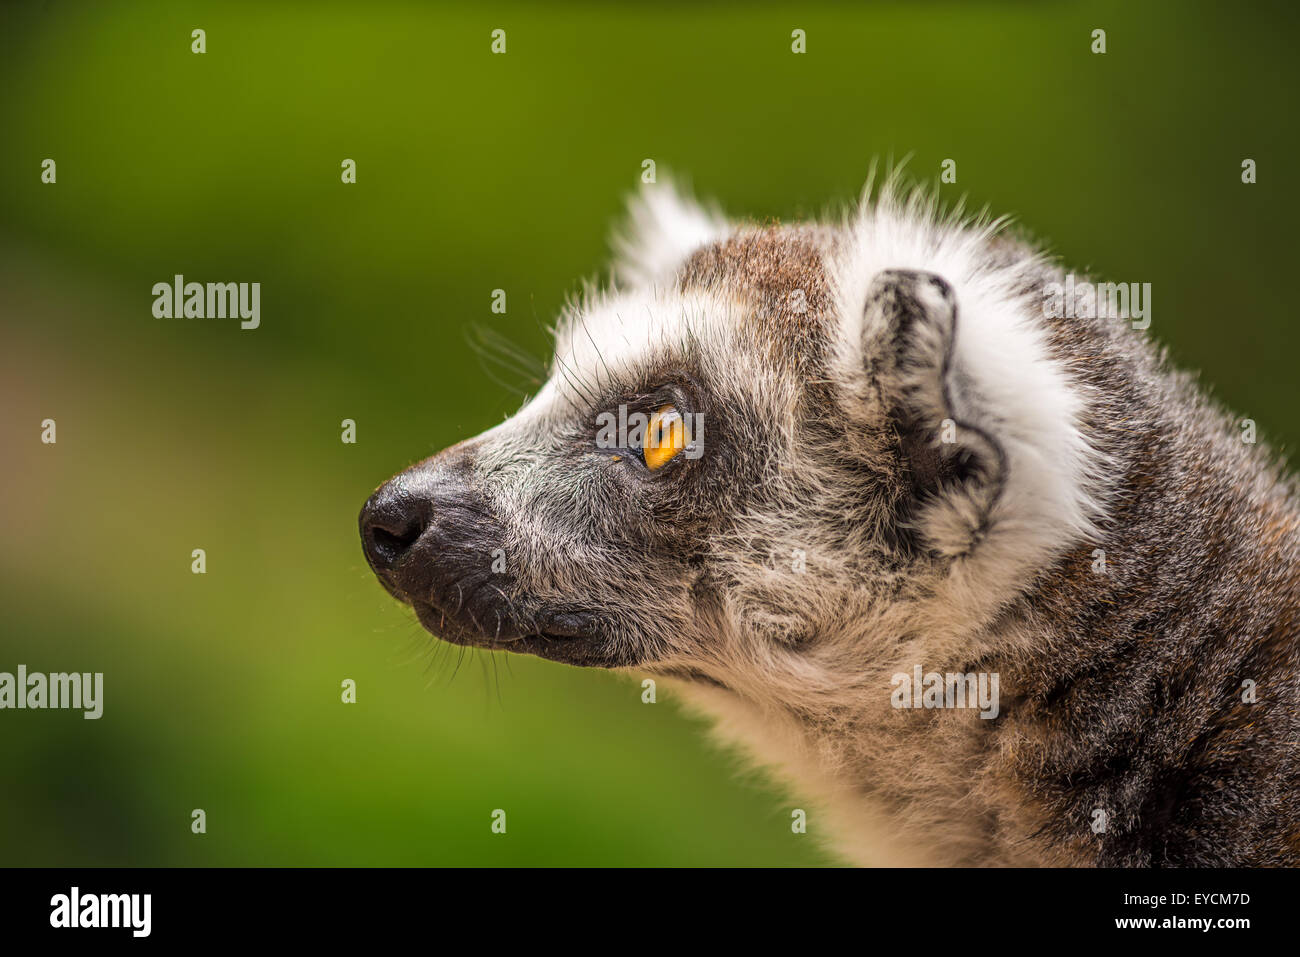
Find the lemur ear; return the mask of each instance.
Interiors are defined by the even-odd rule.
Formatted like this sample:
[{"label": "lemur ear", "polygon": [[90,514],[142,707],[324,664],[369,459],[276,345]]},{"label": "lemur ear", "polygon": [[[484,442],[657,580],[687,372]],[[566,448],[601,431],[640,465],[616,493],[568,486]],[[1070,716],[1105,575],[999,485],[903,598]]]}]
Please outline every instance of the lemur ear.
[{"label": "lemur ear", "polygon": [[951,285],[934,273],[890,269],[877,274],[869,289],[864,313],[865,355],[902,444],[914,492],[904,523],[931,551],[950,558],[970,552],[984,536],[992,509],[1002,491],[1007,471],[1005,450],[991,434],[973,423],[976,397],[968,395],[970,379],[953,361],[958,307]]},{"label": "lemur ear", "polygon": [[703,206],[679,189],[673,180],[661,176],[659,182],[642,185],[640,191],[629,198],[627,216],[623,225],[614,235],[613,246],[616,253],[615,276],[622,285],[645,286],[665,279],[695,250],[726,235],[731,230],[724,216],[716,208]]}]

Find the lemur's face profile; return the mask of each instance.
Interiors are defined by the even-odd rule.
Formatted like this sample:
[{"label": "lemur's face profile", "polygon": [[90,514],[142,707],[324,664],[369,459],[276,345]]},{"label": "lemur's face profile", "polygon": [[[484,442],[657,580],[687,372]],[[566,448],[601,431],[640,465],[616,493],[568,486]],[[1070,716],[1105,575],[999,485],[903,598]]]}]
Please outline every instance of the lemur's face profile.
[{"label": "lemur's face profile", "polygon": [[[1295,486],[1141,336],[1151,299],[1115,283],[1084,284],[994,222],[939,213],[926,192],[901,193],[890,183],[837,224],[735,224],[654,184],[634,200],[610,291],[589,291],[559,322],[549,382],[511,419],[402,472],[375,491],[360,515],[365,554],[382,583],[434,634],[451,642],[669,678],[682,700],[713,715],[723,738],[746,746],[823,801],[840,851],[860,863],[1073,864],[1295,863],[1295,825],[1278,826],[1295,800],[1295,620],[1300,595]],[[1241,696],[1254,687],[1278,689],[1267,705]]]},{"label": "lemur's face profile", "polygon": [[842,226],[735,226],[661,186],[651,186],[633,203],[630,229],[621,241],[616,287],[572,306],[559,326],[550,379],[532,401],[505,423],[401,472],[377,490],[361,512],[361,531],[368,562],[389,592],[413,608],[429,632],[454,643],[522,652],[576,665],[637,668],[725,686],[808,687],[810,677],[873,661],[873,636],[899,633],[889,621],[985,614],[984,589],[1026,574],[1089,520],[1072,389],[1059,388],[1048,345],[1031,334],[998,334],[999,354],[979,355],[989,324],[1014,324],[1020,310],[1037,308],[1038,258],[998,239],[994,225],[961,227],[886,198]]}]

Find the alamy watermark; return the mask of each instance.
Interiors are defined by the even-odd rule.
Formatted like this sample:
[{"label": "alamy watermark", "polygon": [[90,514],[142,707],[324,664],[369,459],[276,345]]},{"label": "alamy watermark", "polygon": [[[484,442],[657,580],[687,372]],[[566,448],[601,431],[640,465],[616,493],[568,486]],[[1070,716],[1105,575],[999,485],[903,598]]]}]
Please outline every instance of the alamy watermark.
[{"label": "alamy watermark", "polygon": [[260,326],[260,282],[244,282],[210,283],[185,282],[183,275],[177,273],[171,282],[158,282],[153,285],[152,293],[155,298],[152,311],[156,318],[241,318],[240,329],[251,330]]},{"label": "alamy watermark", "polygon": [[56,894],[50,898],[51,913],[49,920],[51,928],[116,928],[129,929],[136,938],[148,937],[151,932],[151,893],[100,894],[82,893],[79,887],[72,886],[68,894]]},{"label": "alamy watermark", "polygon": [[1054,282],[1046,284],[1044,288],[1043,313],[1047,318],[1106,318],[1130,320],[1133,330],[1145,330],[1151,325],[1152,283],[1076,282],[1073,273],[1066,275],[1064,283]]},{"label": "alamy watermark", "polygon": [[999,674],[995,672],[953,673],[924,672],[921,665],[915,665],[912,674],[896,673],[891,678],[891,704],[895,709],[916,708],[932,709],[943,708],[978,708],[982,719],[995,719],[999,713]]},{"label": "alamy watermark", "polygon": [[[598,448],[638,450],[680,446],[682,454],[686,459],[698,459],[703,453],[705,426],[703,412],[678,412],[674,408],[667,418],[662,411],[651,414],[638,411],[629,413],[627,406],[620,404],[617,412],[607,411],[599,413],[596,418],[597,431],[596,444]],[[682,428],[675,428],[678,421]]]},{"label": "alamy watermark", "polygon": [[85,719],[99,719],[103,712],[103,673],[28,673],[26,666],[19,664],[16,673],[0,672],[0,709],[81,709]]}]

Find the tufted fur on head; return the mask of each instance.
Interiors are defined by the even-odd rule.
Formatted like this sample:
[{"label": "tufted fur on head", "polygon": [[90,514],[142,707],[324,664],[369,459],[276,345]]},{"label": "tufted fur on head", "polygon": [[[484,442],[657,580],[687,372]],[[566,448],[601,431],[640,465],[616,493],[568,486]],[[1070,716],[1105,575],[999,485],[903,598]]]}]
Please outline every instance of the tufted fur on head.
[{"label": "tufted fur on head", "polygon": [[[394,479],[437,503],[408,538],[416,547],[380,574],[434,632],[450,640],[663,677],[824,812],[813,828],[849,860],[870,864],[1271,864],[1300,862],[1297,610],[1300,606],[1300,513],[1292,483],[1157,353],[1144,336],[1119,319],[1054,319],[1043,308],[1045,290],[1063,271],[996,221],[941,213],[932,197],[888,181],[839,222],[788,225],[730,222],[661,181],[633,199],[611,290],[588,290],[559,323],[551,380],[514,418]],[[597,441],[601,413],[668,406],[692,415],[697,452],[649,470],[637,438],[616,447]],[[996,708],[932,707],[901,697],[900,678],[933,674],[996,679]],[[509,567],[483,572],[498,547]],[[1243,681],[1259,691],[1254,703],[1243,702]]]}]

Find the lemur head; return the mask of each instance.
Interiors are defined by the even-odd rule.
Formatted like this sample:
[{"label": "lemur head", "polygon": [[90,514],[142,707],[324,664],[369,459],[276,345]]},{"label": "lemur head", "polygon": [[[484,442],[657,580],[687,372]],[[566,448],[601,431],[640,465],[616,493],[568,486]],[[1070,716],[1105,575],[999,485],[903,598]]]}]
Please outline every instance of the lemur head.
[{"label": "lemur head", "polygon": [[403,471],[377,490],[361,512],[361,532],[368,561],[382,582],[434,634],[458,644],[523,652],[571,664],[636,668],[762,693],[809,691],[830,674],[864,674],[900,643],[924,632],[930,641],[964,641],[1091,527],[1090,452],[1080,427],[1087,395],[1052,350],[1040,317],[1044,262],[999,234],[998,225],[940,216],[920,193],[900,199],[890,187],[839,225],[738,225],[660,185],[648,187],[633,201],[611,292],[591,292],[569,308],[558,329],[551,377],[534,399],[505,423]]}]

